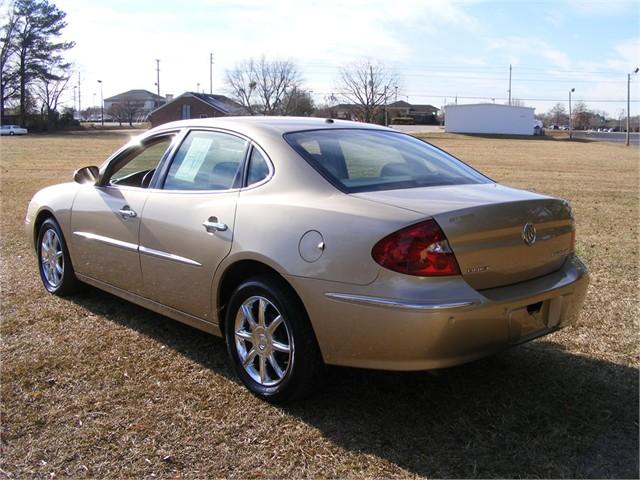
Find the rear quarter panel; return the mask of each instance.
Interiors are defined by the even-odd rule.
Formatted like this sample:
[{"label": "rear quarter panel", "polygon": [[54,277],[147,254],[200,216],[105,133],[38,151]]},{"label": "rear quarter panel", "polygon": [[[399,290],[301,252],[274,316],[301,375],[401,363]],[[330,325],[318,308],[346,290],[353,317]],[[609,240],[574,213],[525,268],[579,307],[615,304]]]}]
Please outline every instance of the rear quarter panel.
[{"label": "rear quarter panel", "polygon": [[[241,191],[238,199],[234,240],[230,257],[265,257],[278,266],[277,270],[284,274],[357,284],[368,284],[375,280],[380,267],[371,258],[371,250],[375,243],[386,235],[423,217],[420,213],[359,198],[339,192],[323,178],[280,138],[264,139],[263,148],[269,155],[274,167],[273,177],[267,182],[254,188],[250,187]],[[300,241],[305,233],[314,230],[321,233],[324,249],[316,261],[306,261],[300,254]]]}]

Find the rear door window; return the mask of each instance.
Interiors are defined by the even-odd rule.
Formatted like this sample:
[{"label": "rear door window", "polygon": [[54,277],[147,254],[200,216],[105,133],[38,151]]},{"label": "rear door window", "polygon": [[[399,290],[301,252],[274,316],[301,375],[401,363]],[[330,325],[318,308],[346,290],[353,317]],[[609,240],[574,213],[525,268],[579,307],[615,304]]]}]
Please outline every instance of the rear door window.
[{"label": "rear door window", "polygon": [[188,135],[176,153],[166,178],[163,189],[168,190],[226,190],[238,187],[241,180],[241,170],[248,142],[240,137],[220,132],[192,131]]}]

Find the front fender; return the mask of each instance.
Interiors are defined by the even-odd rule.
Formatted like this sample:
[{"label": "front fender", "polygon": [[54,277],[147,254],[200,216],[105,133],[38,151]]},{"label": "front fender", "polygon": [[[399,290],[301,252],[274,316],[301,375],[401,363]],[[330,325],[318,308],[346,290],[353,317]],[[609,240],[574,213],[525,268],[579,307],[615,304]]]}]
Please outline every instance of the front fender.
[{"label": "front fender", "polygon": [[28,206],[24,225],[28,243],[33,251],[35,251],[36,228],[43,213],[47,213],[53,216],[59,224],[65,239],[69,239],[71,234],[70,229],[70,224],[73,202],[78,191],[82,186],[76,183],[71,182],[69,183],[55,185],[39,190],[32,198]]}]

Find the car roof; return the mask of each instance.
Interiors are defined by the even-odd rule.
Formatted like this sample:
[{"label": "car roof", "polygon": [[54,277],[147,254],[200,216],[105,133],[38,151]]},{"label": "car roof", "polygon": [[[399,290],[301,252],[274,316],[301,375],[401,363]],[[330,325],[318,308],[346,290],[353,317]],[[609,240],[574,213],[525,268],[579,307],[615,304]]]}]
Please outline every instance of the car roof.
[{"label": "car roof", "polygon": [[161,130],[172,128],[201,127],[209,127],[233,130],[239,133],[249,134],[259,132],[264,134],[277,135],[298,131],[324,129],[356,129],[391,130],[387,128],[377,125],[343,120],[309,117],[261,116],[231,116],[224,117],[183,120],[159,125],[156,129]]}]

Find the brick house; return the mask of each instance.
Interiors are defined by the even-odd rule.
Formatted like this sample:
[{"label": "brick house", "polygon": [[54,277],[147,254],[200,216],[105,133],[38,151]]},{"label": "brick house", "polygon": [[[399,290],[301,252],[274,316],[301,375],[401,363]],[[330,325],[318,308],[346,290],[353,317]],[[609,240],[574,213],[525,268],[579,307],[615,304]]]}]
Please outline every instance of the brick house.
[{"label": "brick house", "polygon": [[150,112],[166,103],[166,99],[163,97],[144,89],[134,89],[104,99],[104,109],[106,114],[116,107],[121,107],[130,112],[134,118],[131,119],[134,121],[141,121],[147,118]]},{"label": "brick house", "polygon": [[235,116],[248,115],[246,108],[228,97],[221,95],[192,92],[186,92],[181,95],[173,99],[150,113],[149,119],[153,127],[172,121],[196,118],[205,118],[227,116]]}]

